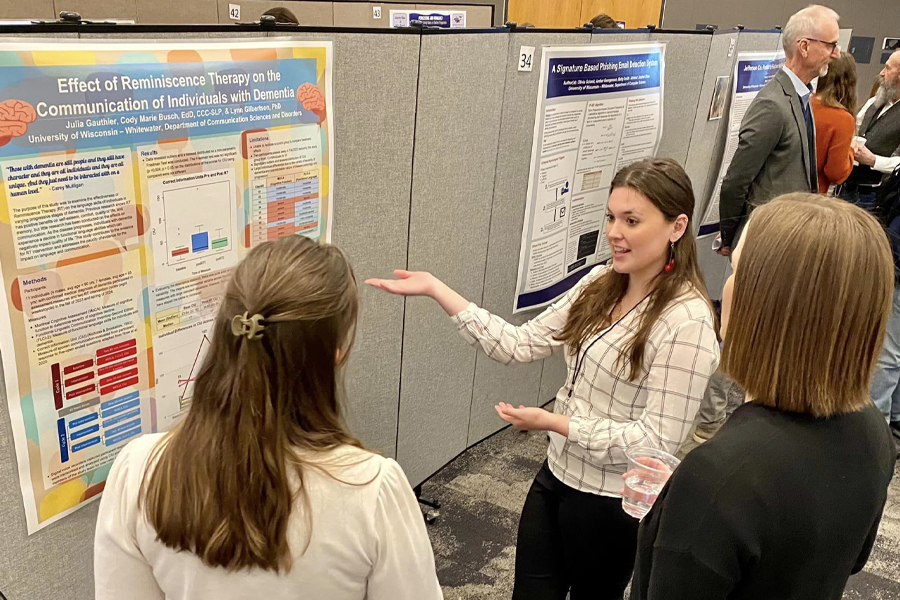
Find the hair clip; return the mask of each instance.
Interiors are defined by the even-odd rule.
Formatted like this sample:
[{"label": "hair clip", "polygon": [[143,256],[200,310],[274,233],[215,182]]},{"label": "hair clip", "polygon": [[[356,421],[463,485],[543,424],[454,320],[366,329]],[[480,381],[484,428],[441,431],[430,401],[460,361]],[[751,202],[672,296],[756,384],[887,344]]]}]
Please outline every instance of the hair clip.
[{"label": "hair clip", "polygon": [[235,315],[231,322],[231,331],[237,337],[245,336],[251,340],[261,339],[263,330],[266,328],[262,323],[264,319],[262,315],[257,313],[248,318],[248,313],[244,311],[243,315]]}]

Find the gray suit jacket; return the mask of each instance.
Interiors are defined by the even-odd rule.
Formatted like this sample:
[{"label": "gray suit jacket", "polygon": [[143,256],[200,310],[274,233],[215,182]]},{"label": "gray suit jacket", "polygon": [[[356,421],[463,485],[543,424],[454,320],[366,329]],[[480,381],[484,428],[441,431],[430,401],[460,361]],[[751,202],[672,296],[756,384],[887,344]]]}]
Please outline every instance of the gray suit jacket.
[{"label": "gray suit jacket", "polygon": [[741,123],[738,147],[722,184],[720,200],[720,223],[723,246],[733,246],[734,235],[741,223],[754,208],[782,194],[793,192],[817,192],[810,183],[817,182],[815,150],[815,142],[810,149],[801,100],[788,74],[781,70],[758,94],[751,104]]}]

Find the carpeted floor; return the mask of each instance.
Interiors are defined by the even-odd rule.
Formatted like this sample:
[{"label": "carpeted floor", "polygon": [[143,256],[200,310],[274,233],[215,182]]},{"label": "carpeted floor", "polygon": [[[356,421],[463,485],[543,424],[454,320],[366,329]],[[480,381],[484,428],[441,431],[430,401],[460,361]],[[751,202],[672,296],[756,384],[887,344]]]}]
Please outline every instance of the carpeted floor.
[{"label": "carpeted floor", "polygon": [[[546,454],[546,436],[542,433],[524,433],[508,428],[460,456],[423,486],[423,497],[436,497],[442,504],[439,520],[428,527],[435,552],[438,573],[446,600],[508,600],[511,596],[514,568],[516,532],[520,513],[527,491]],[[875,549],[864,572],[850,579],[844,600],[900,600],[900,468],[890,489],[890,495]]]}]

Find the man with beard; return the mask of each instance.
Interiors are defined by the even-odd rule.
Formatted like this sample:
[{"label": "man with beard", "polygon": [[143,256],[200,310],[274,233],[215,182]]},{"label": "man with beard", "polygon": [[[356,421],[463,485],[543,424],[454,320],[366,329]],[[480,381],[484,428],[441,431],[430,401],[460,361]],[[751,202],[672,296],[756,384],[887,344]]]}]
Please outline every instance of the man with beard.
[{"label": "man with beard", "polygon": [[878,189],[885,175],[892,173],[900,164],[900,157],[894,155],[900,146],[900,109],[897,105],[900,98],[900,50],[891,55],[880,75],[881,84],[876,95],[864,105],[857,118],[859,137],[865,138],[865,142],[860,141],[856,156],[857,165],[839,192],[840,197],[868,209],[872,207]]},{"label": "man with beard", "polygon": [[[782,39],[786,60],[784,67],[760,91],[749,107],[741,123],[738,147],[721,186],[720,203],[721,247],[716,251],[723,256],[730,256],[750,211],[779,195],[792,192],[818,192],[815,133],[810,100],[812,79],[827,73],[829,63],[840,56],[838,14],[825,6],[812,5],[794,14],[784,27]],[[727,399],[730,390],[739,393],[734,384],[720,371],[716,371],[711,378],[699,411],[699,419],[694,435],[695,441],[702,443],[713,436],[726,419]]]},{"label": "man with beard", "polygon": [[[840,191],[839,196],[866,208],[872,208],[878,190],[885,178],[900,165],[900,124],[900,50],[891,55],[880,75],[881,85],[876,95],[866,103],[857,117],[859,136],[865,138],[865,142],[860,144],[856,154],[857,165]],[[900,457],[900,285],[896,285],[893,299],[892,314],[888,322],[883,348],[878,358],[870,384],[870,394],[874,404],[880,409],[890,424],[897,452]]]}]

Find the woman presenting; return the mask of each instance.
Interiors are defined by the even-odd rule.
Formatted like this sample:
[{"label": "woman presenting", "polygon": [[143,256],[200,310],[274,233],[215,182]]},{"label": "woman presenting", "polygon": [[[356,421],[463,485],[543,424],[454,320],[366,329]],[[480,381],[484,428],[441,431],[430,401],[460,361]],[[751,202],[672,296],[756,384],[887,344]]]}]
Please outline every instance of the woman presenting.
[{"label": "woman presenting", "polygon": [[433,297],[453,319],[463,337],[503,364],[534,361],[549,357],[554,346],[564,345],[568,371],[552,410],[501,403],[495,407],[501,418],[521,429],[549,431],[548,455],[527,496],[518,531],[514,599],[564,599],[569,592],[573,598],[621,599],[633,570],[638,522],[622,511],[621,502],[627,447],[649,446],[673,452],[687,436],[709,379],[718,364],[719,350],[712,308],[697,263],[695,244],[688,217],[694,213],[694,195],[687,174],[675,161],[649,158],[622,169],[613,180],[608,204],[606,235],[613,253],[612,265],[595,268],[558,301],[529,322],[517,327],[474,305],[427,272],[394,271],[398,280],[369,279],[368,284],[398,295]]}]

